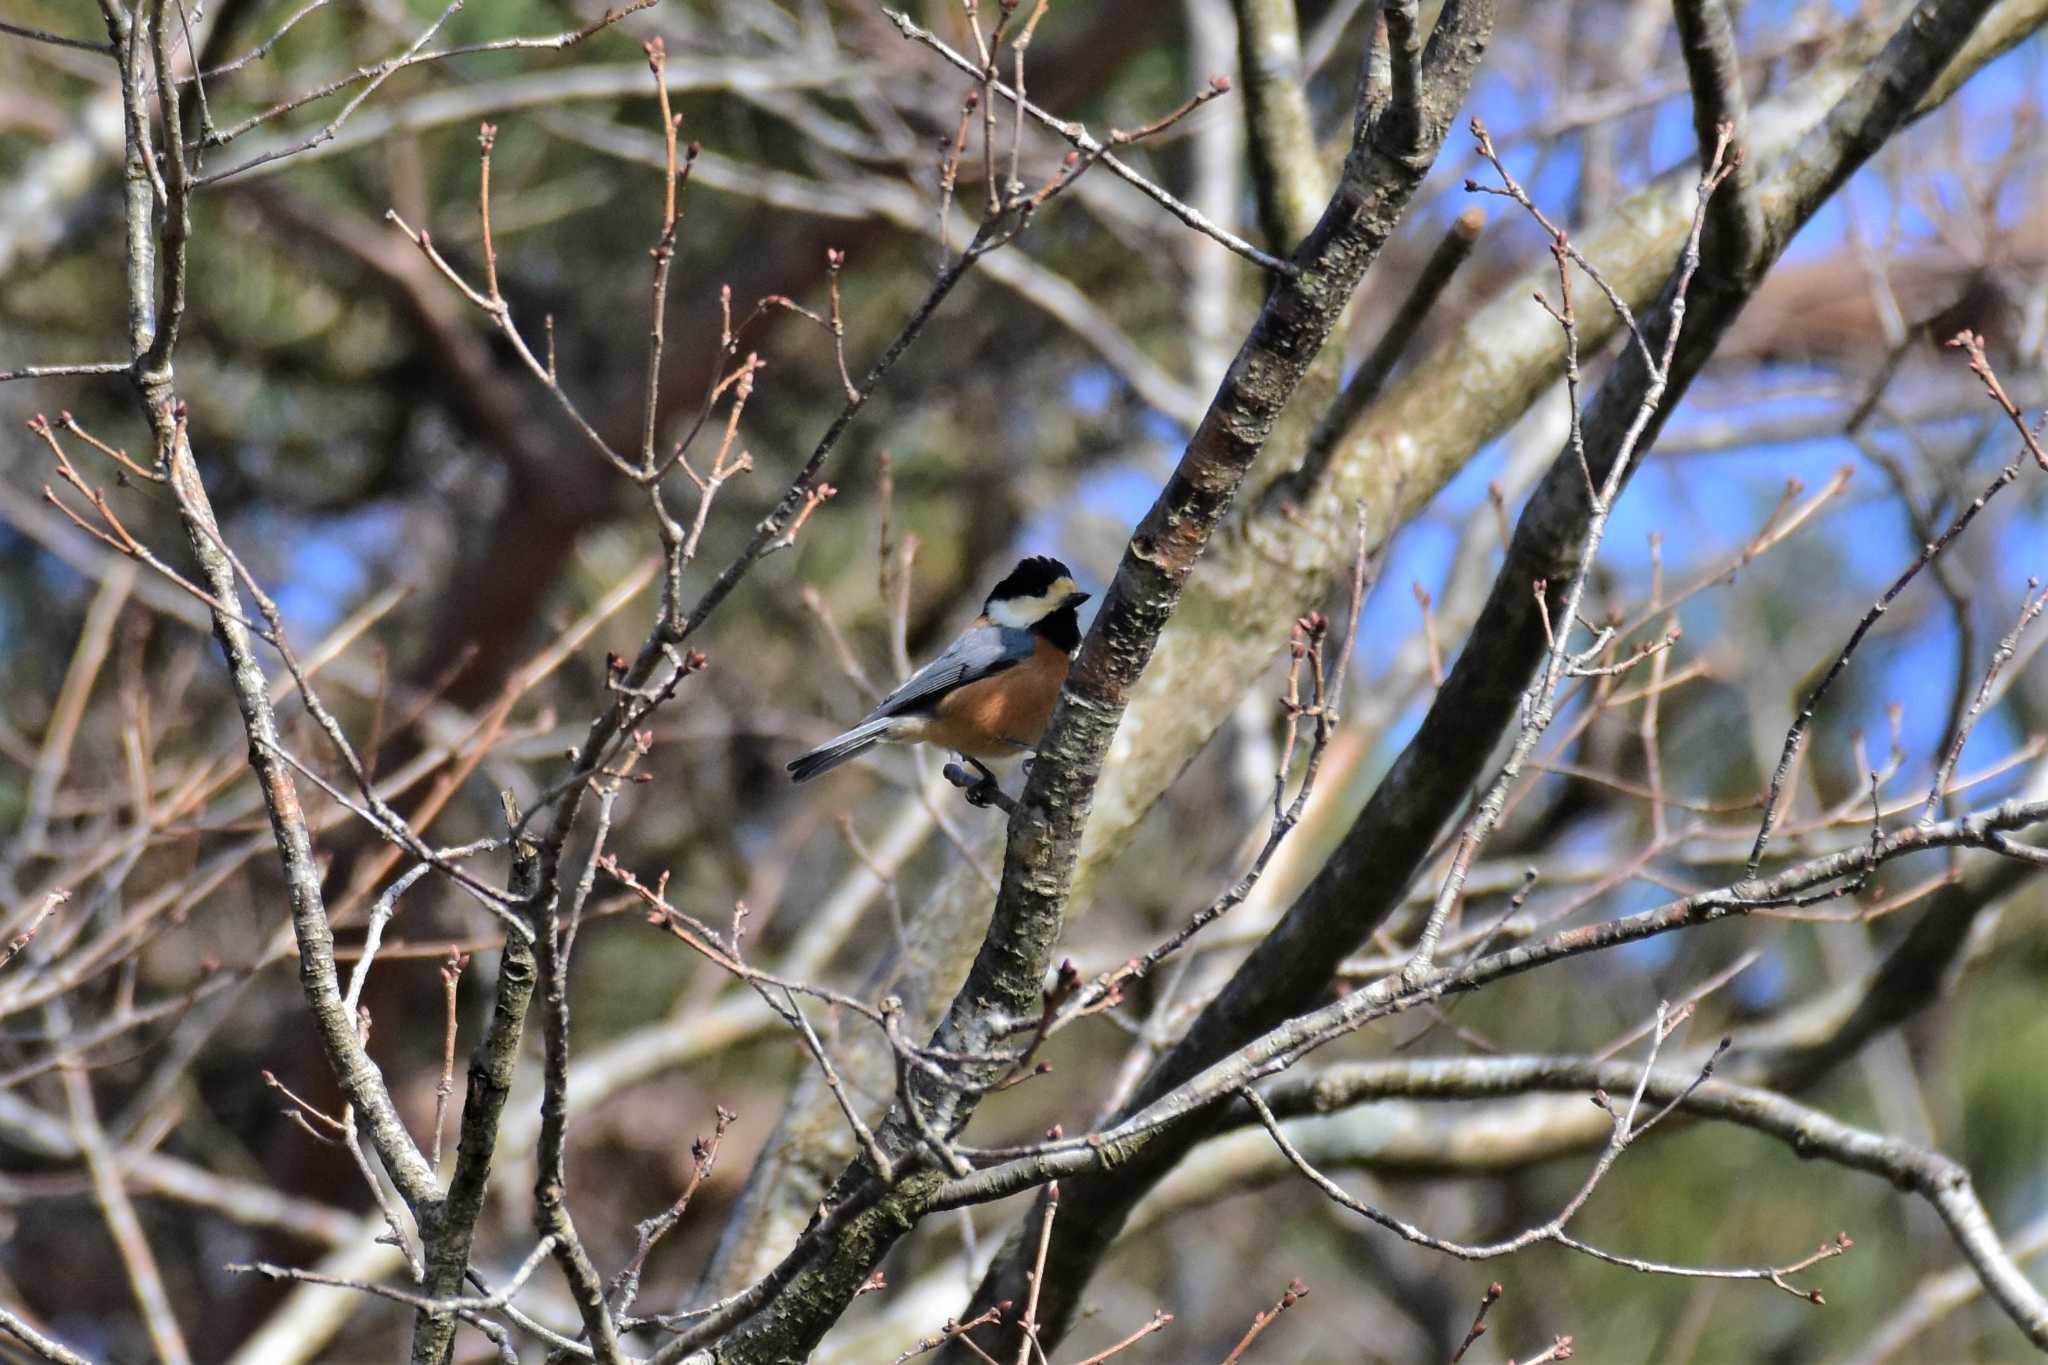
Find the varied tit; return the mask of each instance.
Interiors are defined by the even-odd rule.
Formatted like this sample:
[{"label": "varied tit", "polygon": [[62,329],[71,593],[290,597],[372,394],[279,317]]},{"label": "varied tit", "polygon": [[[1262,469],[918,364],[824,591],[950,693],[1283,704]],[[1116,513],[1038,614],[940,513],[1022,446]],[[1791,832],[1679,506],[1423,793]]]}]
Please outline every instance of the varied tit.
[{"label": "varied tit", "polygon": [[1036,556],[1024,558],[988,595],[980,615],[948,648],[881,701],[858,725],[787,765],[794,781],[802,782],[843,763],[879,742],[930,743],[965,756],[990,782],[994,779],[978,761],[1033,751],[1049,719],[1081,637],[1077,609],[1091,594],[1080,591],[1066,566],[1055,558]]}]

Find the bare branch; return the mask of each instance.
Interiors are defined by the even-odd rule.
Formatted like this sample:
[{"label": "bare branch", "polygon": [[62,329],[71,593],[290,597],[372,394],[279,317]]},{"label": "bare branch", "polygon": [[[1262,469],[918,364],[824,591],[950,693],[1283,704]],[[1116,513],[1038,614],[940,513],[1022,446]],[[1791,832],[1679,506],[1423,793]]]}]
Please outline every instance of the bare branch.
[{"label": "bare branch", "polygon": [[1234,0],[1238,34],[1239,62],[1245,85],[1246,141],[1262,227],[1269,244],[1276,250],[1290,250],[1313,226],[1328,192],[1328,178],[1319,154],[1306,91],[1297,18],[1292,0]]},{"label": "bare branch", "polygon": [[112,43],[70,37],[10,22],[0,22],[0,33],[32,41],[108,55],[116,55],[116,49]]},{"label": "bare branch", "polygon": [[1308,1289],[1299,1278],[1291,1281],[1287,1289],[1271,1308],[1256,1314],[1248,1330],[1223,1360],[1221,1365],[1237,1365],[1260,1336],[1283,1313],[1308,1295]]},{"label": "bare branch", "polygon": [[0,382],[55,377],[105,375],[127,373],[132,363],[124,361],[103,362],[70,364],[32,365],[0,371]]},{"label": "bare branch", "polygon": [[1706,249],[1710,258],[1739,269],[1755,259],[1764,246],[1764,216],[1756,195],[1755,174],[1748,162],[1749,116],[1733,28],[1725,0],[1676,0],[1674,7],[1680,43],[1693,94],[1693,120],[1701,165],[1708,163],[1718,142],[1732,146],[1735,168],[1724,191],[1713,207],[1710,222],[1712,237]]},{"label": "bare branch", "polygon": [[[1295,265],[1263,251],[1217,225],[1110,153],[1107,146],[1092,136],[1082,124],[1063,120],[1025,99],[1021,106],[1030,116],[1064,138],[1085,157],[1099,161],[1120,178],[1135,186],[1190,227],[1211,237],[1234,252],[1277,274],[1293,274]],[[929,30],[917,25],[906,13],[887,9],[883,11],[907,38],[927,46],[957,68],[978,78],[982,70],[972,61],[953,50]],[[989,83],[993,92],[1015,101],[1015,90],[998,79]]]},{"label": "bare branch", "polygon": [[[88,1076],[77,1067],[65,1067],[62,1077],[76,1142],[91,1177],[94,1199],[117,1247],[131,1287],[140,1306],[152,1348],[165,1365],[188,1365],[191,1357],[154,1255],[126,1189],[115,1153],[102,1126]],[[59,1003],[49,1007],[53,1021],[63,1028],[70,1015]]]},{"label": "bare branch", "polygon": [[1783,814],[1780,808],[1782,791],[1822,698],[1847,667],[1859,646],[1918,573],[1956,541],[1995,495],[2018,478],[2019,466],[2006,464],[1957,515],[1939,537],[1925,546],[1864,614],[1818,683],[1805,697],[1788,731],[1764,798],[1764,813],[1747,862],[1747,875],[1753,879],[1757,875],[1774,828]]},{"label": "bare branch", "polygon": [[[230,168],[201,178],[195,183],[208,186],[332,143],[342,126],[392,74],[406,66],[488,51],[519,49],[555,50],[575,45],[630,14],[651,6],[658,0],[638,0],[609,10],[581,28],[542,38],[510,38],[440,50],[422,51],[427,43],[461,5],[462,0],[453,0],[403,53],[376,66],[366,67],[307,93],[275,105],[207,138],[204,145],[221,145],[274,118],[361,82],[365,84],[332,120],[311,135],[262,150]],[[231,65],[262,55],[260,50]]]},{"label": "bare branch", "polygon": [[58,1341],[37,1331],[25,1321],[4,1307],[0,1307],[0,1330],[15,1338],[27,1349],[42,1359],[53,1362],[57,1365],[93,1365],[86,1358],[71,1350]]},{"label": "bare branch", "polygon": [[2022,610],[2014,626],[2000,641],[1984,671],[1981,683],[1967,711],[1960,717],[1946,753],[1936,770],[1920,820],[1922,826],[1932,825],[1943,800],[1949,795],[1955,770],[1975,724],[1985,709],[2000,671],[2016,653],[2020,637],[2048,604],[2048,592],[2037,597],[2031,596],[2039,581],[2029,577],[2022,599]]},{"label": "bare branch", "polygon": [[315,1272],[262,1263],[229,1264],[225,1268],[231,1271],[257,1274],[269,1279],[297,1281],[349,1289],[390,1299],[414,1308],[424,1314],[452,1314],[466,1316],[502,1308],[516,1295],[553,1248],[544,1238],[528,1255],[510,1280],[499,1290],[484,1297],[455,1296],[435,1298],[396,1288],[329,1276]]},{"label": "bare branch", "polygon": [[[1386,58],[1388,65],[1387,104],[1378,111],[1372,130],[1375,139],[1384,139],[1390,153],[1397,156],[1413,156],[1421,151],[1425,116],[1422,104],[1421,75],[1423,44],[1416,0],[1385,0],[1380,9],[1387,35]],[[1366,114],[1368,106],[1363,99],[1358,106],[1361,119]],[[1362,82],[1362,90],[1371,88],[1372,81]]]}]

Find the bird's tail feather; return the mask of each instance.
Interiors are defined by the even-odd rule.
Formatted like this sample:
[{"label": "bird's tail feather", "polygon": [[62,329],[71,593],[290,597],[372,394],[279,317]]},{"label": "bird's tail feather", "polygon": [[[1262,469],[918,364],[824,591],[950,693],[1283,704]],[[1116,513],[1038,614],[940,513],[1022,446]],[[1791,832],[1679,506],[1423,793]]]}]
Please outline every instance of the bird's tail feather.
[{"label": "bird's tail feather", "polygon": [[884,717],[855,728],[790,762],[787,767],[793,781],[801,783],[848,761],[884,738],[890,722]]}]

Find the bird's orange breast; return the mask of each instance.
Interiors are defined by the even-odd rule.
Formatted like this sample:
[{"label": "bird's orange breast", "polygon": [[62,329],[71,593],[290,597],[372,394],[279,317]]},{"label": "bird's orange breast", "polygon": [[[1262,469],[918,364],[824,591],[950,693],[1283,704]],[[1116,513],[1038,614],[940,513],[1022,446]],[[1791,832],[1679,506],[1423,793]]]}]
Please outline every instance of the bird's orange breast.
[{"label": "bird's orange breast", "polygon": [[1032,657],[996,675],[961,686],[940,698],[921,737],[927,742],[976,758],[1006,757],[1036,745],[1048,721],[1068,671],[1068,655],[1043,639],[1038,639]]}]

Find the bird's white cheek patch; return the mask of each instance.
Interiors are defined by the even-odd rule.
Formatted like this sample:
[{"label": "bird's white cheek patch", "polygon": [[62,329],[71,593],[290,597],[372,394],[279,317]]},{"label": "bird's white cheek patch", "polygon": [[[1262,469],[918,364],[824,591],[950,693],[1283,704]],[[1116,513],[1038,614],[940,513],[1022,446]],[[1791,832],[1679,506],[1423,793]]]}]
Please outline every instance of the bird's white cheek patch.
[{"label": "bird's white cheek patch", "polygon": [[1054,582],[1045,593],[1034,597],[1009,599],[990,603],[987,609],[989,619],[999,625],[1019,629],[1026,629],[1036,624],[1065,602],[1066,596],[1078,590],[1073,578],[1063,577]]},{"label": "bird's white cheek patch", "polygon": [[1027,628],[1043,614],[1044,604],[1040,598],[1012,599],[990,603],[987,614],[990,620],[1001,626],[1019,629]]}]

